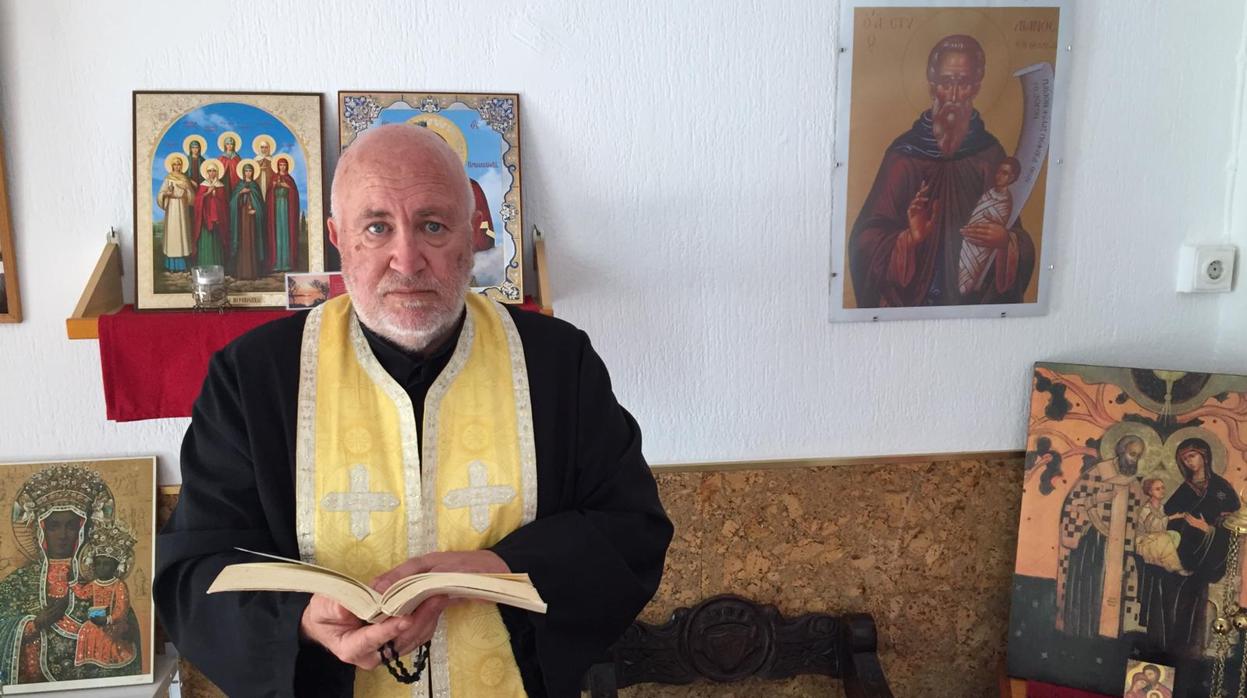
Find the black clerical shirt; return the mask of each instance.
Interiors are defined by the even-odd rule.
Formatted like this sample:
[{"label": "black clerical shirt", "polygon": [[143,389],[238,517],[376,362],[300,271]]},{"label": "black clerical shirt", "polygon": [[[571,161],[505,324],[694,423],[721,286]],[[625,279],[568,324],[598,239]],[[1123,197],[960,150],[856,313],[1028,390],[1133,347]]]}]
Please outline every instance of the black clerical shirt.
[{"label": "black clerical shirt", "polygon": [[374,355],[384,370],[407,392],[412,404],[418,439],[422,439],[424,403],[428,390],[449,361],[458,340],[463,324],[462,316],[450,336],[437,347],[426,355],[406,350],[361,324],[364,335]]},{"label": "black clerical shirt", "polygon": [[[294,505],[295,442],[300,348],[305,313],[263,325],[230,344],[213,358],[181,450],[182,492],[176,509],[158,538],[154,593],[161,622],[183,655],[230,695],[350,695],[354,670],[320,647],[299,642],[298,626],[308,595],[267,592],[205,595],[206,588],[225,565],[248,560],[234,546],[298,557]],[[537,519],[507,535],[491,548],[514,572],[528,572],[550,607],[545,615],[500,607],[528,695],[577,696],[583,673],[627,627],[656,590],[672,531],[641,450],[640,428],[614,398],[607,371],[583,332],[565,322],[508,307],[523,344],[529,380],[537,467]],[[410,393],[419,427],[427,389],[449,359],[454,338],[427,357],[415,357],[366,330],[366,336],[381,365]]]}]

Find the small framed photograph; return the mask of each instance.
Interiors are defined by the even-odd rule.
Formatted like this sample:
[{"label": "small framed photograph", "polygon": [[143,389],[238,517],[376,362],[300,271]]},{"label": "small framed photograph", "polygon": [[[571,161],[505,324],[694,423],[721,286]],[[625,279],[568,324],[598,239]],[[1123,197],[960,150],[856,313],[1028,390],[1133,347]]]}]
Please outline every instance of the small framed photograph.
[{"label": "small framed photograph", "polygon": [[518,303],[523,301],[522,258],[523,254],[519,101],[518,94],[396,92],[339,92],[339,134],[341,150],[345,150],[360,133],[372,127],[392,123],[408,123],[432,130],[454,150],[463,163],[477,201],[473,221],[474,264],[471,285],[474,290],[502,302]]},{"label": "small framed photograph", "polygon": [[153,680],[153,602],[151,588],[154,559],[156,458],[134,458],[0,464],[0,492],[7,493],[2,503],[11,514],[12,535],[0,539],[0,626],[9,645],[0,654],[0,682],[5,695],[148,683]]},{"label": "small framed photograph", "polygon": [[1125,683],[1123,698],[1173,698],[1175,672],[1174,668],[1166,665],[1134,659],[1129,659],[1126,666]]},{"label": "small framed photograph", "polygon": [[8,203],[7,178],[3,156],[3,144],[0,142],[0,323],[15,323],[21,321],[21,311],[16,260],[13,243],[10,213]]},{"label": "small framed photograph", "polygon": [[333,298],[346,293],[345,285],[340,272],[326,272],[322,273],[286,274],[287,299],[286,306],[287,310],[305,310],[314,308]]},{"label": "small framed photograph", "polygon": [[134,159],[136,310],[193,308],[192,271],[195,267],[223,266],[229,302],[234,307],[283,307],[286,298],[285,273],[323,271],[323,231],[321,95],[295,93],[232,93],[134,92]]}]

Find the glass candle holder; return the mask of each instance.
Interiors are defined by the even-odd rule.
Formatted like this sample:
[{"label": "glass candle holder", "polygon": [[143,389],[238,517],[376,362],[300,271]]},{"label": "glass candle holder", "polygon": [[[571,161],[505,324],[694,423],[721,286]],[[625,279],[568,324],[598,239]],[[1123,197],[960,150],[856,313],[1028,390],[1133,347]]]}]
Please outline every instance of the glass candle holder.
[{"label": "glass candle holder", "polygon": [[196,309],[222,309],[228,306],[228,298],[224,270],[219,264],[192,268],[192,293]]}]

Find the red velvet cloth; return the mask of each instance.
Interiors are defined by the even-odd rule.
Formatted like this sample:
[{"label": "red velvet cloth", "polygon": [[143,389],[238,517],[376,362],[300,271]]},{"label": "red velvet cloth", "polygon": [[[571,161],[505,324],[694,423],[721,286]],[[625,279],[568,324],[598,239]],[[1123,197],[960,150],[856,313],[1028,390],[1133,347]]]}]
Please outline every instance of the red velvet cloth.
[{"label": "red velvet cloth", "polygon": [[148,419],[189,416],[205,377],[211,356],[235,338],[261,324],[293,314],[284,310],[236,310],[223,313],[161,312],[136,313],[129,304],[117,313],[101,316],[99,320],[99,339],[101,363],[107,418],[116,421],[132,421]]},{"label": "red velvet cloth", "polygon": [[[205,377],[211,356],[235,338],[266,322],[293,314],[285,310],[236,310],[223,313],[161,312],[138,313],[128,304],[118,313],[101,316],[99,320],[99,342],[107,419],[118,421],[126,421],[189,416]],[[529,297],[520,308],[533,311],[540,310]]]}]

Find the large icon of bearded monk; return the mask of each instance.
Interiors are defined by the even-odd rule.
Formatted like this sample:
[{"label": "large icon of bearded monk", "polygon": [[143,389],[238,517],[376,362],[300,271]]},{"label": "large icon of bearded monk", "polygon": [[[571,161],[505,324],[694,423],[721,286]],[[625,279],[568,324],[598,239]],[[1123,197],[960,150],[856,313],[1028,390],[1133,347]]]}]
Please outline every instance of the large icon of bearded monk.
[{"label": "large icon of bearded monk", "polygon": [[[1019,220],[1008,228],[999,222],[972,215],[983,195],[999,183],[994,182],[999,165],[1008,155],[995,136],[988,132],[973,104],[988,66],[980,42],[967,35],[950,35],[937,42],[929,54],[926,72],[933,107],[921,114],[910,130],[896,138],[886,151],[874,182],[849,236],[849,263],[858,307],[899,307],[1020,303],[1034,271],[1035,246]],[[964,242],[994,251],[982,277],[988,281],[962,292],[958,285],[959,259]]]}]

